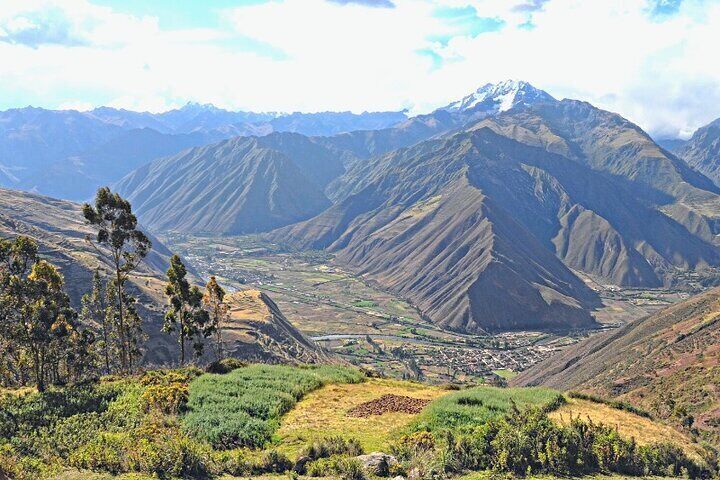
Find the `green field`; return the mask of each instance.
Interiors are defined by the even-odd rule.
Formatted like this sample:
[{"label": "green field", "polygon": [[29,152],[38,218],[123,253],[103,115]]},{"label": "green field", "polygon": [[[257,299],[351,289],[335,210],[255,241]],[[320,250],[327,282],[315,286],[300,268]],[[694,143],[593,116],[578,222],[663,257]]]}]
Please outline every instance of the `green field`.
[{"label": "green field", "polygon": [[502,388],[487,386],[481,386],[451,393],[442,397],[431,404],[420,414],[416,418],[412,424],[410,429],[417,431],[423,430],[438,431],[450,429],[461,430],[468,430],[498,418],[508,413],[515,404],[518,408],[535,407],[545,407],[562,400],[562,395],[554,390],[543,388]]},{"label": "green field", "polygon": [[190,384],[187,412],[182,421],[184,426],[194,437],[208,442],[217,448],[252,447],[261,447],[270,441],[272,435],[279,426],[280,417],[291,409],[304,395],[329,383],[359,383],[365,379],[359,371],[343,367],[328,366],[301,368],[273,365],[253,365],[224,375],[210,374],[203,375]]}]

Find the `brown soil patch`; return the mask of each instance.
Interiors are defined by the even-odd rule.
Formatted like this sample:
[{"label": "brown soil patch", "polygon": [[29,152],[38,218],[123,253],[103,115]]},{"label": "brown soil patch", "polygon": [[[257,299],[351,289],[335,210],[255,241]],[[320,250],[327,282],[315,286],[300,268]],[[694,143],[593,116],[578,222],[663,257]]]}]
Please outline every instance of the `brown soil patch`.
[{"label": "brown soil patch", "polygon": [[391,394],[386,394],[376,399],[360,404],[348,411],[347,415],[351,417],[368,417],[372,415],[381,415],[385,413],[397,412],[415,414],[420,412],[431,401],[429,400]]}]

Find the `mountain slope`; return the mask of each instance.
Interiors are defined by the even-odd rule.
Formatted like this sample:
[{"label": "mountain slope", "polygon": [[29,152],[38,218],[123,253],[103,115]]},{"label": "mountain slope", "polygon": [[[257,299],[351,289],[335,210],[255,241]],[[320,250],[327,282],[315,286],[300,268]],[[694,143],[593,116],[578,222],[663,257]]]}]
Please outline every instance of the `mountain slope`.
[{"label": "mountain slope", "polygon": [[182,232],[232,234],[265,231],[309,218],[331,205],[323,192],[323,187],[343,170],[342,164],[335,154],[297,134],[272,134],[265,137],[240,137],[204,147],[195,148],[149,164],[125,177],[117,186],[118,190],[132,202],[141,221],[150,228],[159,231],[173,230]]},{"label": "mountain slope", "polygon": [[689,140],[677,150],[678,155],[688,163],[692,167],[706,175],[718,185],[720,185],[720,119],[718,119],[697,130]]},{"label": "mountain slope", "polygon": [[330,354],[300,332],[289,322],[276,305],[266,294],[256,290],[246,290],[228,295],[226,301],[230,309],[230,317],[223,332],[223,342],[225,350],[230,356],[251,362],[260,363],[304,364],[332,362]]},{"label": "mountain slope", "polygon": [[[364,172],[346,182],[351,190],[344,199],[316,218],[272,233],[271,238],[281,242],[291,238],[300,247],[327,248],[336,253],[336,259],[412,301],[429,317],[443,326],[466,331],[587,327],[593,323],[585,309],[595,304],[595,295],[513,217],[512,211],[488,195],[476,180],[490,170],[494,176],[504,171],[503,158],[513,148],[524,147],[484,129],[443,140],[435,140],[373,159],[361,168]],[[526,146],[523,154],[532,154]]]},{"label": "mountain slope", "polygon": [[[80,204],[23,192],[0,189],[0,236],[7,238],[22,235],[32,237],[39,245],[40,255],[58,266],[65,278],[65,287],[75,308],[79,308],[81,296],[90,289],[94,270],[99,269],[109,276],[111,268],[107,260],[100,257],[94,248],[84,238],[93,231],[85,222]],[[144,328],[149,337],[145,361],[152,363],[166,363],[173,359],[176,346],[175,341],[161,331],[166,300],[164,293],[165,273],[171,253],[156,239],[151,237],[153,249],[134,276],[130,277],[130,288],[139,300],[139,312],[145,320]]]},{"label": "mountain slope", "polygon": [[466,130],[354,164],[330,186],[335,204],[317,217],[270,234],[271,239],[305,248],[327,248],[336,254],[336,259],[414,302],[429,317],[440,324],[467,331],[586,326],[590,323],[584,308],[591,308],[597,300],[565,266],[587,273],[602,282],[622,286],[652,287],[687,282],[686,272],[693,272],[693,281],[714,282],[720,257],[715,238],[720,197],[712,183],[654,144],[642,130],[618,116],[575,100],[521,106],[471,124]]},{"label": "mountain slope", "polygon": [[[12,190],[0,189],[0,237],[9,238],[19,235],[29,236],[36,240],[40,249],[40,255],[58,266],[65,278],[65,287],[75,308],[80,308],[80,298],[89,290],[94,270],[99,269],[106,275],[110,275],[110,266],[84,238],[93,231],[85,224],[80,204]],[[245,360],[291,363],[322,363],[332,361],[327,353],[300,333],[283,315],[271,299],[260,292],[249,291],[230,294],[228,301],[231,311],[231,317],[224,335],[227,353]],[[151,364],[173,364],[177,358],[177,339],[161,331],[167,300],[164,290],[169,259],[171,252],[156,238],[151,237],[153,244],[152,251],[130,279],[130,288],[139,300],[139,312],[144,321],[143,329],[148,336],[143,362]],[[203,282],[190,270],[190,281],[199,284]]]},{"label": "mountain slope", "polygon": [[677,424],[689,424],[719,439],[720,432],[720,289],[713,289],[613,331],[599,334],[571,347],[522,373],[511,382],[516,385],[542,385],[567,390],[571,389],[587,391],[603,396],[629,401],[646,409],[655,415]]}]

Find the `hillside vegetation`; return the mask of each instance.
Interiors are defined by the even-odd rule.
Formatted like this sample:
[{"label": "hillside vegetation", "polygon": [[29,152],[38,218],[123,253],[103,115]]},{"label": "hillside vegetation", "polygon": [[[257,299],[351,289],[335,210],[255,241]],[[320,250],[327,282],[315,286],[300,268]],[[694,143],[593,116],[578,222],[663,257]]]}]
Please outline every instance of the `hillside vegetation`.
[{"label": "hillside vegetation", "polygon": [[616,398],[636,405],[692,434],[716,442],[720,433],[720,310],[720,289],[713,289],[613,331],[597,335],[527,370],[510,382],[515,385],[543,385],[564,390],[582,390],[609,398]]},{"label": "hillside vegetation", "polygon": [[[204,374],[196,369],[156,371],[121,379],[108,378],[100,383],[49,389],[43,393],[5,394],[0,400],[0,478],[34,479],[39,478],[95,479],[130,473],[167,478],[261,477],[293,470],[310,477],[339,477],[357,480],[373,475],[410,475],[422,479],[453,477],[468,471],[492,471],[497,473],[575,475],[603,473],[705,476],[711,468],[697,454],[691,458],[678,446],[666,443],[636,443],[613,428],[575,418],[570,422],[555,422],[545,413],[561,406],[564,397],[549,389],[500,389],[483,387],[452,392],[415,383],[364,378],[362,372],[344,367],[301,367],[252,365],[221,374]],[[395,458],[379,470],[366,470],[358,456],[373,447],[380,447]],[[400,412],[419,400],[430,405],[419,414]],[[383,398],[392,400],[383,407],[377,402]]]}]

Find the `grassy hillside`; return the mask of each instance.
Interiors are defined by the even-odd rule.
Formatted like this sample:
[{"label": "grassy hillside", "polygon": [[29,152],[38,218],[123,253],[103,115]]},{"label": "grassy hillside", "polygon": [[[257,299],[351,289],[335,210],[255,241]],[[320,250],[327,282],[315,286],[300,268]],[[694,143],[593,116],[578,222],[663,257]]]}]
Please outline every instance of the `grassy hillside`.
[{"label": "grassy hillside", "polygon": [[720,434],[720,398],[718,394],[720,387],[720,289],[714,289],[614,331],[595,336],[528,370],[511,381],[515,385],[543,385],[564,390],[583,390],[605,397],[624,400],[648,410],[654,416],[706,438],[717,440]]},{"label": "grassy hillside", "polygon": [[[531,474],[578,475],[595,473],[698,475],[705,474],[698,451],[682,452],[695,446],[632,441],[614,428],[578,420],[564,421],[569,408],[583,408],[588,415],[607,416],[606,406],[573,402],[564,407],[559,393],[548,389],[504,389],[481,387],[452,392],[423,384],[382,379],[366,379],[360,371],[338,366],[308,367],[252,365],[223,374],[204,374],[196,369],[156,371],[121,379],[109,378],[96,385],[73,386],[52,389],[42,394],[31,392],[5,394],[0,403],[0,478],[87,480],[165,478],[209,479],[270,478],[294,469],[306,476],[360,480],[376,476],[412,475],[421,479],[453,478],[473,471],[520,475]],[[378,449],[396,457],[382,470],[366,470],[357,455]],[[645,428],[663,428],[646,419],[622,417]],[[625,414],[611,411],[614,420]],[[545,412],[560,407],[551,417]]]}]

